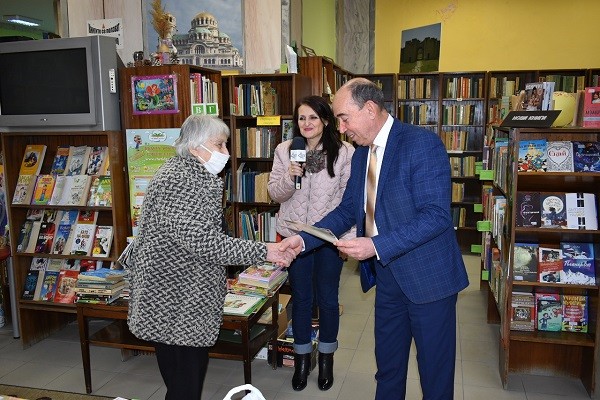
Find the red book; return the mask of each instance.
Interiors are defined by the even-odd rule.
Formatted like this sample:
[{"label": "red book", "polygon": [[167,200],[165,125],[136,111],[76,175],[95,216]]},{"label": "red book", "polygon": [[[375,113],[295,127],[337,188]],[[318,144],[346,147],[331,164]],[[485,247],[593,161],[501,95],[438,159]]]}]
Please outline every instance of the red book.
[{"label": "red book", "polygon": [[583,112],[583,127],[600,127],[600,87],[586,87],[585,90]]},{"label": "red book", "polygon": [[54,296],[54,302],[59,303],[75,303],[75,289],[79,273],[79,270],[70,270],[62,269],[59,273],[56,286],[56,290]]}]

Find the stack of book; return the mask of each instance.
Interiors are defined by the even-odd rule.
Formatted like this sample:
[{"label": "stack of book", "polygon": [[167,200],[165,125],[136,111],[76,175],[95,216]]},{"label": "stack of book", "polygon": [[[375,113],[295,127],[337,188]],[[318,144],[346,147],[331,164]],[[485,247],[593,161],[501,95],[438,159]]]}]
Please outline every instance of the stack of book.
[{"label": "stack of book", "polygon": [[129,287],[126,279],[124,270],[115,270],[106,268],[102,268],[94,271],[81,272],[78,277],[77,284],[75,288],[76,296],[76,302],[80,303],[103,304],[109,304],[120,298],[124,290]]},{"label": "stack of book", "polygon": [[262,263],[264,264],[250,266],[240,273],[238,277],[238,284],[261,288],[265,289],[272,292],[277,290],[287,279],[288,273],[283,267],[279,267],[271,263]]}]

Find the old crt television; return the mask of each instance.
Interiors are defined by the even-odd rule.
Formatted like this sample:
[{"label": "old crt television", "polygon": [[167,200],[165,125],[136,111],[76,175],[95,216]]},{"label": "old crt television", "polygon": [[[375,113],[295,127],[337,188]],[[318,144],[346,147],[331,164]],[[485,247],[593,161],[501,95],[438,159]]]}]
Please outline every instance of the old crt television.
[{"label": "old crt television", "polygon": [[116,38],[101,36],[89,36],[72,38],[23,41],[0,43],[0,130],[9,132],[28,131],[97,131],[120,130],[120,116],[118,83],[118,68],[123,65],[116,51]]}]

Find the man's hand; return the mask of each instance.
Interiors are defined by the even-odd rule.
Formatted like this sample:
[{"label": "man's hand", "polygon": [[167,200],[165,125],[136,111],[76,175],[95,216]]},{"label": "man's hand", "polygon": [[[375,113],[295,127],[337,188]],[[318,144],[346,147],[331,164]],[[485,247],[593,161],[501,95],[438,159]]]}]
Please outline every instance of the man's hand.
[{"label": "man's hand", "polygon": [[267,260],[274,263],[279,266],[288,267],[294,259],[295,259],[296,255],[293,251],[285,249],[281,250],[278,243],[267,243]]},{"label": "man's hand", "polygon": [[375,249],[373,242],[371,238],[363,237],[358,237],[358,238],[346,240],[338,240],[335,244],[340,252],[342,252],[358,260],[364,260],[373,256],[376,254]]},{"label": "man's hand", "polygon": [[279,250],[282,251],[291,252],[294,256],[294,258],[303,250],[304,242],[302,238],[298,235],[294,235],[284,239],[279,243]]}]

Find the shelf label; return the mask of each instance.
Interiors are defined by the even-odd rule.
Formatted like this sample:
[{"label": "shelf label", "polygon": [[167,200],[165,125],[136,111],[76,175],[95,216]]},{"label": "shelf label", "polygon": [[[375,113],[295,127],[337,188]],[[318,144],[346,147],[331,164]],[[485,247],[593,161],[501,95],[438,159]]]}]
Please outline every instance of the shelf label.
[{"label": "shelf label", "polygon": [[471,251],[472,253],[476,253],[481,254],[482,250],[482,245],[480,244],[472,244],[471,247]]},{"label": "shelf label", "polygon": [[480,180],[493,180],[494,178],[494,170],[482,170],[484,169],[480,170],[479,176]]},{"label": "shelf label", "polygon": [[474,212],[477,213],[482,213],[483,211],[483,205],[481,204],[474,204]]},{"label": "shelf label", "polygon": [[484,220],[486,221],[477,221],[477,225],[476,227],[477,231],[482,232],[491,232],[491,221]]},{"label": "shelf label", "polygon": [[490,280],[489,279],[489,271],[486,270],[481,272],[481,280],[486,281]]},{"label": "shelf label", "polygon": [[562,110],[550,110],[546,111],[510,111],[501,123],[500,127],[523,127],[546,128],[550,127],[557,118],[561,111]]},{"label": "shelf label", "polygon": [[202,114],[213,115],[217,116],[218,114],[218,104],[216,103],[195,103],[193,104],[192,105],[192,114]]},{"label": "shelf label", "polygon": [[279,126],[281,123],[281,118],[280,114],[275,116],[258,116],[257,119],[257,126]]}]

